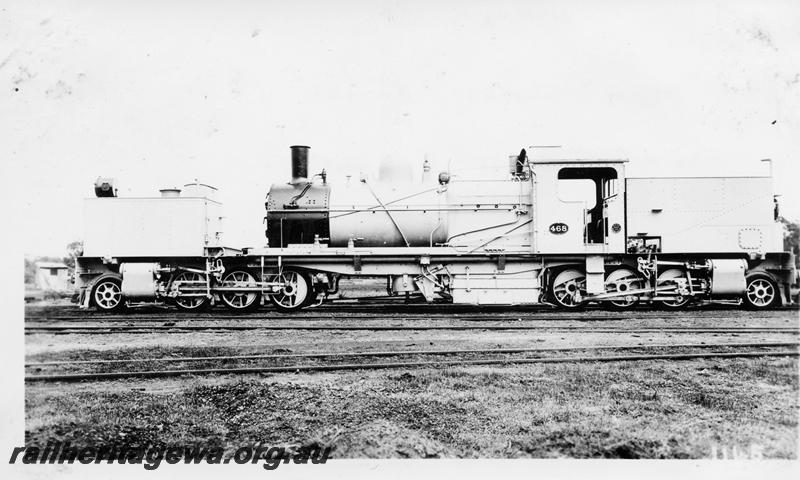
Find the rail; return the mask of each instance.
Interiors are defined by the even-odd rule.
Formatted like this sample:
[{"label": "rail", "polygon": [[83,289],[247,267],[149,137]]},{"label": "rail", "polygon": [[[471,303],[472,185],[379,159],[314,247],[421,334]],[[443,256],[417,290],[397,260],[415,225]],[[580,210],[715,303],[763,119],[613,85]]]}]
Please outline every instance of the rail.
[{"label": "rail", "polygon": [[[267,366],[158,370],[42,375],[32,375],[24,377],[26,382],[69,382],[90,380],[94,381],[130,378],[162,378],[189,375],[220,374],[250,374],[311,372],[411,368],[425,368],[453,366],[504,365],[603,362],[618,362],[668,360],[673,361],[699,359],[725,358],[782,357],[797,357],[800,353],[796,350],[720,352],[612,355],[579,356],[575,357],[538,357],[534,358],[453,360],[334,364],[311,364],[280,366]],[[638,348],[648,350],[647,346]],[[607,347],[612,349],[620,347]]]}]

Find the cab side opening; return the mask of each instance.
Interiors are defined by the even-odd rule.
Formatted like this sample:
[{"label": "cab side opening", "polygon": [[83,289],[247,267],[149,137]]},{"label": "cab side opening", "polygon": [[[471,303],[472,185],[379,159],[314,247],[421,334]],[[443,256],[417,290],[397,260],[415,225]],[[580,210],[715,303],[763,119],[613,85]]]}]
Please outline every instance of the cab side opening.
[{"label": "cab side opening", "polygon": [[[584,210],[584,243],[590,244],[597,243],[604,243],[608,234],[608,218],[604,211],[605,201],[617,195],[617,187],[616,182],[618,177],[616,169],[608,167],[564,167],[558,171],[559,191],[566,190],[584,190],[577,193],[581,199],[586,199],[586,206]],[[570,181],[570,186],[562,181]],[[573,182],[577,180],[590,182]]]}]

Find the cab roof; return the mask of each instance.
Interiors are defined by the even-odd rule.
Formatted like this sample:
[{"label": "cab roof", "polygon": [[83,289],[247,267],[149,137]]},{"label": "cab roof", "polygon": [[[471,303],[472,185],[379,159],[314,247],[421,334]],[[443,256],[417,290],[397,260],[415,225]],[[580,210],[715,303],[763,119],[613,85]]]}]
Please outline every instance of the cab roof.
[{"label": "cab roof", "polygon": [[534,164],[608,164],[627,163],[629,159],[543,159],[539,160],[533,159],[528,163]]}]

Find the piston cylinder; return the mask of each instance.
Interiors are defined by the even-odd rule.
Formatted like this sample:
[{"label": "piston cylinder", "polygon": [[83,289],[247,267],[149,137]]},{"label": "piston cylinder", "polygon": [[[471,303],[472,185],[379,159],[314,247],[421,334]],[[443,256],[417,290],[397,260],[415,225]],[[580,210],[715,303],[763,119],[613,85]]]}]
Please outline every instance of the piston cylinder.
[{"label": "piston cylinder", "polygon": [[122,263],[120,266],[120,273],[122,277],[122,295],[126,298],[140,300],[153,300],[156,296],[156,292],[155,271],[159,268],[159,264],[155,263]]},{"label": "piston cylinder", "polygon": [[747,268],[747,262],[742,259],[712,259],[712,280],[711,291],[712,295],[737,296],[744,293],[746,286],[745,276]]}]

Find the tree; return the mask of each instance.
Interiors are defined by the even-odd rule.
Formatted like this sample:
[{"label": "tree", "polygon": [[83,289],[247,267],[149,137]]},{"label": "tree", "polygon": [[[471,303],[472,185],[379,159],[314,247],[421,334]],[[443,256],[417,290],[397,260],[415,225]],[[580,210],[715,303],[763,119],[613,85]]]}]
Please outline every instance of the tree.
[{"label": "tree", "polygon": [[66,248],[67,256],[63,258],[63,262],[68,268],[71,273],[74,271],[75,265],[75,258],[83,254],[83,245],[82,241],[77,240],[69,243]]},{"label": "tree", "polygon": [[800,224],[796,221],[790,221],[781,216],[778,220],[784,225],[784,250],[793,253],[795,257],[795,263],[798,268],[800,268]]},{"label": "tree", "polygon": [[27,257],[25,257],[24,262],[24,283],[27,285],[31,285],[35,283],[36,271],[35,260]]}]

